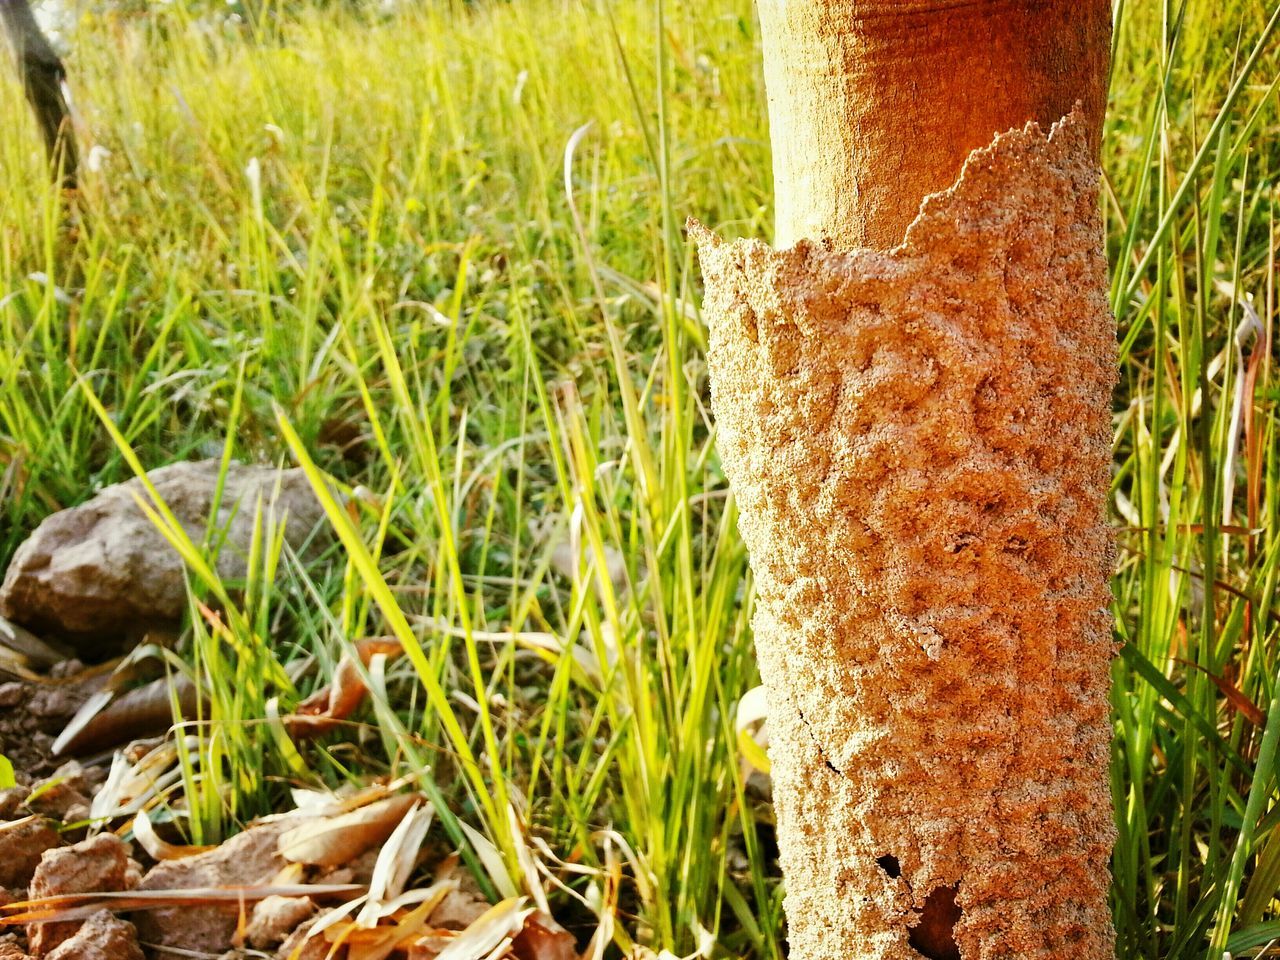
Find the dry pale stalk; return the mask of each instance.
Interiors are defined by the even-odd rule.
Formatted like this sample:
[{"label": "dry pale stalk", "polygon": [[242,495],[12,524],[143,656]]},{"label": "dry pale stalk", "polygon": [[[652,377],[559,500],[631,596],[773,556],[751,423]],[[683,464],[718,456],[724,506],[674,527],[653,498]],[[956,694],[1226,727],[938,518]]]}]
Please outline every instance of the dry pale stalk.
[{"label": "dry pale stalk", "polygon": [[[735,492],[757,582],[756,643],[766,689],[791,955],[796,960],[1110,960],[1115,954],[1106,894],[1113,832],[1108,787],[1111,538],[1104,520],[1115,348],[1098,209],[1096,151],[1107,34],[1106,14],[1086,0],[1074,27],[1062,3],[956,3],[940,16],[982,42],[973,51],[944,31],[911,32],[916,6],[762,0],[781,234],[795,244],[777,251],[757,241],[722,242],[695,224],[705,278],[712,397],[724,467]],[[1044,133],[1034,119],[1061,115],[1071,56],[1084,75],[1073,91],[1084,103]],[[976,76],[977,89],[959,96],[945,59]],[[1006,97],[989,87],[1002,69],[1023,86]],[[917,44],[904,55],[867,30],[888,32]],[[856,247],[901,234],[902,243],[888,251]],[[893,7],[910,13],[893,27],[874,19]],[[924,64],[913,99],[902,70]],[[998,14],[1033,36],[1016,37],[994,23]],[[810,64],[810,74],[782,69],[788,57]]]}]

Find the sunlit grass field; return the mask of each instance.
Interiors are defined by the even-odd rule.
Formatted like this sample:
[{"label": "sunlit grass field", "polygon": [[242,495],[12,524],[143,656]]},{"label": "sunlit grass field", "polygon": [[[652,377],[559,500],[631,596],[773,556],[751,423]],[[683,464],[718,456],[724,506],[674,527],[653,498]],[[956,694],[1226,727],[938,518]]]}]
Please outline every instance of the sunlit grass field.
[{"label": "sunlit grass field", "polygon": [[[75,217],[63,216],[11,69],[0,87],[0,568],[40,519],[142,469],[186,458],[225,457],[306,466],[324,492],[337,538],[321,563],[303,564],[272,536],[270,505],[248,582],[222,584],[199,572],[213,545],[191,546],[193,596],[223,610],[216,622],[194,610],[180,650],[211,696],[196,763],[185,776],[188,835],[206,843],[281,805],[291,786],[415,774],[436,803],[442,838],[458,845],[493,894],[494,855],[518,878],[528,848],[578,864],[552,906],[579,933],[604,925],[617,949],[781,958],[785,934],[767,785],[738,701],[757,684],[750,626],[752,583],[708,412],[698,273],[681,225],[692,214],[727,235],[768,235],[772,221],[768,139],[756,26],[749,1],[479,0],[371,11],[274,5],[251,25],[196,15],[178,3],[84,17],[68,56],[85,169]],[[1122,958],[1250,956],[1280,937],[1280,611],[1275,604],[1280,545],[1279,375],[1273,368],[1280,160],[1280,14],[1272,0],[1119,0],[1103,198],[1123,368],[1115,403],[1116,641],[1112,783],[1118,832],[1112,896]],[[372,704],[343,732],[293,750],[277,720],[326,677],[356,638],[395,634],[410,655],[374,673]]]}]

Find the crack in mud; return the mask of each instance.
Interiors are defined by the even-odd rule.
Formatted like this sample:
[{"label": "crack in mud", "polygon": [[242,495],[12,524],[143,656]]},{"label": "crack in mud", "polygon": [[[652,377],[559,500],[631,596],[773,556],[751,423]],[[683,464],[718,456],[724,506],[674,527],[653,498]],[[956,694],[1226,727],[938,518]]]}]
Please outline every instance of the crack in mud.
[{"label": "crack in mud", "polygon": [[792,706],[809,736],[812,740],[823,762],[829,770],[842,777],[846,776],[845,772],[830,760],[828,753],[801,709],[795,701],[788,698]]}]

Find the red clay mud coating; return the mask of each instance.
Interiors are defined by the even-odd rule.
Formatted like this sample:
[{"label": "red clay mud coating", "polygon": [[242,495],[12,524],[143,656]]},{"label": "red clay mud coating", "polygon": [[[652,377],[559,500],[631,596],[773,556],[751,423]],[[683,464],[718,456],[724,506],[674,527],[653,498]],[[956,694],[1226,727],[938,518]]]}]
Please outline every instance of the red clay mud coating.
[{"label": "red clay mud coating", "polygon": [[712,397],[724,467],[734,489],[757,583],[756,645],[765,684],[791,951],[794,960],[1112,960],[1114,940],[1106,898],[1113,831],[1108,788],[1111,539],[1102,514],[1110,461],[1109,399],[1115,378],[1115,342],[1096,199],[1099,176],[1087,119],[1076,112],[1044,135],[1036,124],[1006,133],[970,155],[954,187],[925,201],[899,248],[838,253],[808,240],[778,252],[755,240],[724,243],[694,224],[705,279]]}]

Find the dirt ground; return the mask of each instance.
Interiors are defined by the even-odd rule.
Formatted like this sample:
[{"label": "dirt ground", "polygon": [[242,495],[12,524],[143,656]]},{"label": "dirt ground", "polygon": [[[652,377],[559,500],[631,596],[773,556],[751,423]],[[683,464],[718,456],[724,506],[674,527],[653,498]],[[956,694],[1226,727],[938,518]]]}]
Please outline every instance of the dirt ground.
[{"label": "dirt ground", "polygon": [[104,672],[87,667],[78,660],[69,660],[53,668],[47,681],[37,682],[7,677],[0,672],[0,752],[12,762],[20,781],[38,779],[52,773],[59,761],[52,757],[51,748],[56,737],[79,708],[107,680]]}]

